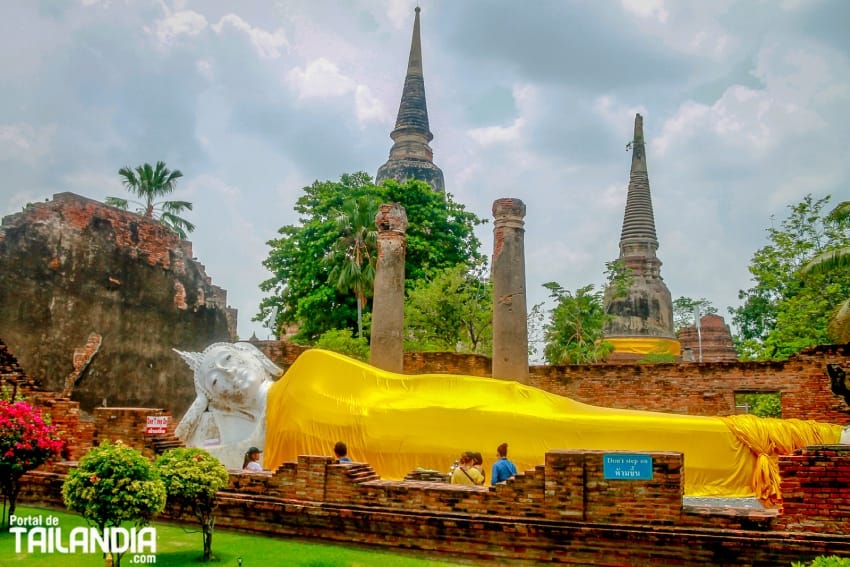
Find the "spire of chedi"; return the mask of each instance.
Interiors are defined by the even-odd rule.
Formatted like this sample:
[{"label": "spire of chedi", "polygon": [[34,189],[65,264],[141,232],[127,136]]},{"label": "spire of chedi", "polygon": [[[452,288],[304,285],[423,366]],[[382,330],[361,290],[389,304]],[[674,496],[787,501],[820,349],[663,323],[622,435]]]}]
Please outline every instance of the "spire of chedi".
[{"label": "spire of chedi", "polygon": [[415,19],[407,72],[395,127],[390,136],[394,143],[390,151],[388,161],[378,169],[376,183],[390,178],[401,182],[411,178],[417,179],[427,182],[435,191],[444,192],[444,178],[441,169],[433,163],[433,152],[429,144],[433,137],[429,125],[424,84],[420,32],[420,9],[417,5],[415,9]]},{"label": "spire of chedi", "polygon": [[614,318],[605,326],[605,339],[615,345],[615,350],[609,359],[618,360],[639,358],[649,353],[680,355],[680,346],[673,329],[673,312],[671,295],[660,274],[661,262],[656,255],[659,243],[657,238],[646,161],[646,148],[643,133],[643,117],[638,113],[635,119],[634,138],[630,145],[632,152],[632,159],[625,213],[619,245],[620,251],[619,259],[629,271],[630,283],[626,291],[618,295],[612,285],[605,291],[605,311]]}]

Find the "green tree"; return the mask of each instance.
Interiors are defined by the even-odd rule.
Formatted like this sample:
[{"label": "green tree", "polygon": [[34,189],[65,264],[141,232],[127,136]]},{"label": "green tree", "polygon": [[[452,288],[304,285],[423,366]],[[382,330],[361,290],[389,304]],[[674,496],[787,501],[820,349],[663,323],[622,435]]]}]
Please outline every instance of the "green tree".
[{"label": "green tree", "polygon": [[677,335],[681,329],[695,324],[694,315],[695,308],[699,308],[700,315],[716,314],[718,311],[708,299],[702,298],[695,300],[689,297],[683,296],[673,300],[673,316],[674,330]]},{"label": "green tree", "polygon": [[[112,443],[106,442],[91,450],[81,459],[77,468],[71,469],[62,487],[63,500],[67,508],[80,514],[102,532],[107,527],[119,527],[126,522],[132,522],[138,527],[147,525],[153,516],[163,511],[166,503],[166,489],[151,462],[138,451],[119,442]],[[115,567],[120,567],[121,553],[115,553],[113,557]]]},{"label": "green tree", "polygon": [[167,497],[167,507],[172,516],[178,518],[187,512],[192,514],[202,526],[203,540],[203,561],[209,561],[212,556],[212,542],[215,519],[214,514],[217,506],[216,493],[228,485],[230,475],[220,461],[202,449],[194,448],[177,448],[168,451],[157,458],[154,464],[164,484]]},{"label": "green tree", "polygon": [[[834,270],[846,270],[850,263],[850,247],[846,245],[824,251],[816,256],[803,267],[803,275],[806,279],[812,274],[824,274]],[[847,298],[835,311],[829,323],[828,330],[830,337],[837,342],[841,343],[850,342],[850,298]],[[838,204],[827,217],[827,222],[842,223],[845,227],[850,226],[850,200]]]},{"label": "green tree", "polygon": [[609,317],[604,311],[603,292],[595,292],[592,284],[580,288],[573,293],[563,288],[554,281],[542,285],[550,291],[550,296],[555,302],[555,306],[550,312],[550,319],[544,327],[544,356],[547,362],[552,365],[596,363],[605,359],[613,350],[613,344],[604,340],[603,329]]},{"label": "green tree", "polygon": [[416,280],[426,278],[438,270],[460,264],[472,266],[484,260],[478,250],[480,244],[474,234],[474,227],[483,222],[479,218],[454,201],[451,196],[434,192],[425,182],[410,180],[400,184],[390,180],[376,187],[367,173],[343,174],[338,182],[318,181],[306,188],[294,207],[299,216],[299,224],[279,228],[279,237],[269,242],[270,252],[263,264],[273,275],[259,286],[269,295],[261,301],[259,313],[255,318],[277,329],[284,325],[296,324],[300,328],[292,340],[310,343],[327,330],[355,328],[357,319],[356,298],[340,291],[330,276],[331,267],[323,260],[344,236],[334,218],[347,201],[369,198],[379,203],[397,202],[405,207],[409,223],[407,234],[406,265],[406,285],[409,289]]},{"label": "green tree", "polygon": [[370,352],[370,348],[368,343],[364,337],[353,337],[351,329],[335,329],[324,332],[314,343],[314,347],[339,353],[366,362],[369,360]]},{"label": "green tree", "polygon": [[158,201],[156,200],[175,191],[177,180],[184,175],[180,170],[169,170],[163,161],[158,161],[154,168],[148,163],[138,166],[134,170],[129,167],[123,167],[118,172],[127,191],[139,198],[141,201],[129,201],[123,198],[113,197],[107,197],[105,203],[109,205],[124,209],[128,209],[130,202],[140,207],[137,212],[148,218],[156,218],[162,224],[168,227],[184,239],[196,228],[193,224],[180,216],[185,211],[191,211],[193,207],[192,203],[185,201]]},{"label": "green tree", "polygon": [[20,488],[20,478],[27,472],[36,468],[42,464],[59,455],[64,445],[54,427],[42,415],[41,411],[24,401],[12,401],[0,400],[0,491],[3,497],[3,512],[0,518],[0,526],[8,526],[10,517],[15,511],[17,498]]},{"label": "green tree", "polygon": [[735,340],[741,359],[785,359],[804,348],[831,342],[828,331],[830,317],[837,307],[850,296],[850,270],[812,271],[804,275],[803,268],[814,258],[825,252],[846,247],[850,242],[849,219],[832,220],[822,212],[829,201],[829,196],[817,199],[808,194],[800,203],[789,206],[790,215],[777,226],[767,229],[769,244],[754,253],[749,268],[754,284],[750,289],[739,291],[739,297],[744,303],[739,307],[731,310],[733,324],[738,330]]},{"label": "green tree", "polygon": [[490,356],[492,343],[492,285],[480,274],[470,272],[467,266],[460,265],[437,272],[432,279],[417,281],[407,295],[405,303],[405,342],[407,350],[477,353]]},{"label": "green tree", "polygon": [[363,321],[362,316],[367,297],[372,294],[375,274],[377,243],[377,231],[375,218],[379,203],[373,197],[364,196],[354,200],[346,201],[340,209],[332,212],[332,217],[340,234],[339,238],[325,255],[324,262],[331,267],[328,277],[330,283],[335,285],[338,290],[344,293],[353,292],[356,299],[358,337],[363,337]]}]

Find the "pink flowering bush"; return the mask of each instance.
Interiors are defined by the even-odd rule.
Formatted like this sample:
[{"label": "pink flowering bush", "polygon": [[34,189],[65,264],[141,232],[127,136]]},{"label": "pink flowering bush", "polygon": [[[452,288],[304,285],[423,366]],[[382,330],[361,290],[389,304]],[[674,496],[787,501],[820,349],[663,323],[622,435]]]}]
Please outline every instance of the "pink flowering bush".
[{"label": "pink flowering bush", "polygon": [[59,455],[64,446],[55,429],[43,417],[40,410],[23,401],[13,402],[0,400],[0,490],[4,499],[4,512],[2,516],[3,525],[7,527],[9,516],[15,512],[15,505],[20,486],[19,481],[22,475]]}]

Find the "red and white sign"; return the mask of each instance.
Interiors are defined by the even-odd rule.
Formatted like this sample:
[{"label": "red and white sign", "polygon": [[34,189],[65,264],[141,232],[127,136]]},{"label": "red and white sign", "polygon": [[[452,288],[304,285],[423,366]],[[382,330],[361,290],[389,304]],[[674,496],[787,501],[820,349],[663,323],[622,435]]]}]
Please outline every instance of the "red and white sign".
[{"label": "red and white sign", "polygon": [[145,432],[147,434],[165,434],[167,430],[167,426],[169,421],[169,416],[147,416],[147,420]]}]

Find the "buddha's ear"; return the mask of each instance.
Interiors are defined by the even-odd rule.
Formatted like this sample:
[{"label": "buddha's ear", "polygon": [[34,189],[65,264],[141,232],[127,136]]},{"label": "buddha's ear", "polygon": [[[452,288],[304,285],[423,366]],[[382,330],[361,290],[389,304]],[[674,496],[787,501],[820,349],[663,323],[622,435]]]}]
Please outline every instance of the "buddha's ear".
[{"label": "buddha's ear", "polygon": [[263,367],[266,372],[272,377],[276,379],[283,374],[283,370],[271,361],[261,350],[251,343],[240,342],[232,345],[235,348],[244,352],[250,353]]},{"label": "buddha's ear", "polygon": [[204,353],[196,352],[189,352],[181,351],[177,349],[171,349],[176,352],[193,371],[197,370],[200,366],[201,361]]}]

